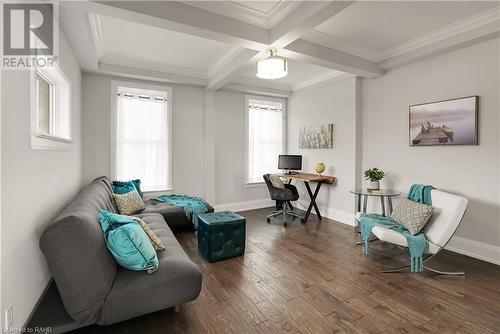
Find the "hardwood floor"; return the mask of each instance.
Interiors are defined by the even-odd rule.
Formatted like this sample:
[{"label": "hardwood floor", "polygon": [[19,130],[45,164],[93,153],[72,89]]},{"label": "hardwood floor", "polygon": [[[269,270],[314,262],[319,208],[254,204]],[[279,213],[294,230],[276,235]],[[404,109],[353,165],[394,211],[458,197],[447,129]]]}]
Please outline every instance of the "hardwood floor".
[{"label": "hardwood floor", "polygon": [[240,213],[247,218],[247,246],[245,256],[214,263],[207,263],[198,252],[196,237],[190,233],[178,234],[179,241],[191,258],[203,271],[203,289],[198,299],[183,306],[179,314],[173,308],[107,327],[94,326],[80,329],[76,333],[300,333],[500,333],[500,266],[491,264],[446,251],[430,261],[429,265],[446,270],[465,270],[466,278],[444,277],[428,273],[420,274],[401,273],[381,274],[380,269],[408,263],[408,256],[400,250],[379,242],[371,243],[369,255],[364,257],[362,247],[354,245],[357,237],[353,228],[327,219],[320,222],[312,214],[308,223],[302,226],[297,218],[284,229],[280,221],[273,219],[271,224],[266,224],[265,215],[271,209],[262,209]]}]

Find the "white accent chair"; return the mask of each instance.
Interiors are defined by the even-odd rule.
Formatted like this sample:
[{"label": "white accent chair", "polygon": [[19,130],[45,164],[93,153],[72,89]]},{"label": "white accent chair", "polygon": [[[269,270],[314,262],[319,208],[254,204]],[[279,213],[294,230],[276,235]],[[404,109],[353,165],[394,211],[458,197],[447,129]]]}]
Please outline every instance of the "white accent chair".
[{"label": "white accent chair", "polygon": [[[468,199],[457,195],[434,189],[431,192],[432,205],[435,209],[429,221],[424,228],[424,233],[429,243],[428,257],[424,259],[424,268],[433,272],[444,275],[455,275],[464,276],[465,272],[447,272],[436,270],[425,265],[425,262],[439,253],[447,244],[454,234],[463,218],[467,207]],[[383,227],[377,226],[373,228],[372,232],[379,240],[394,244],[407,250],[408,246],[406,238],[402,235],[390,229]],[[402,271],[410,267],[409,263],[407,266],[381,271],[385,273]],[[361,213],[357,212],[356,217],[359,225]]]}]

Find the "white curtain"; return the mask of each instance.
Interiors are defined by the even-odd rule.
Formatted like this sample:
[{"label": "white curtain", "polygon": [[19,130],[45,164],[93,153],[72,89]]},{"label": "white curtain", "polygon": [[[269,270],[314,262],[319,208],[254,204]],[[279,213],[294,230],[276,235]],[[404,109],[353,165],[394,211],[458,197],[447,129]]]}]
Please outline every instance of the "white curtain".
[{"label": "white curtain", "polygon": [[266,104],[261,101],[254,101],[250,100],[249,106],[248,121],[248,178],[247,182],[251,183],[256,182],[263,182],[262,175],[268,173],[276,173],[278,170],[278,155],[283,153],[283,131],[282,133],[283,118],[281,104],[277,103],[272,103]]},{"label": "white curtain", "polygon": [[128,97],[122,93],[117,98],[117,132],[116,179],[123,180],[140,179],[142,191],[154,191],[170,189],[169,168],[169,151],[170,147],[169,138],[169,120],[166,100],[152,97],[147,99],[134,96]]}]

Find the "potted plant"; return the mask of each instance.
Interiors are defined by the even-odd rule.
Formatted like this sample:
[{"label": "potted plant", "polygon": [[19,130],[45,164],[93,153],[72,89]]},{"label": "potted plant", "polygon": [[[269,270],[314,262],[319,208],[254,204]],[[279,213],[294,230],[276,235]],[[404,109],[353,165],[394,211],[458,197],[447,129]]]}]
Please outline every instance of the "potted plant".
[{"label": "potted plant", "polygon": [[370,190],[379,190],[380,188],[380,180],[384,179],[385,174],[383,171],[377,168],[371,168],[373,169],[369,169],[364,172],[365,179],[370,181],[368,188]]}]

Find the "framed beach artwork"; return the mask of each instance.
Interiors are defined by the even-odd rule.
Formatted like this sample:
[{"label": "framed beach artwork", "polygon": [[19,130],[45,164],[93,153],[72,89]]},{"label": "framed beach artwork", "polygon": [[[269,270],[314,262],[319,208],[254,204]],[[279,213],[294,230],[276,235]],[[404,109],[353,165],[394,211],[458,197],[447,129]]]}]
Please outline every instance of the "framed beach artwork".
[{"label": "framed beach artwork", "polygon": [[478,145],[478,114],[479,96],[466,97],[409,106],[409,146],[457,145]]},{"label": "framed beach artwork", "polygon": [[333,148],[333,124],[324,124],[319,126],[301,127],[299,133],[299,148],[305,149],[322,148]]}]

